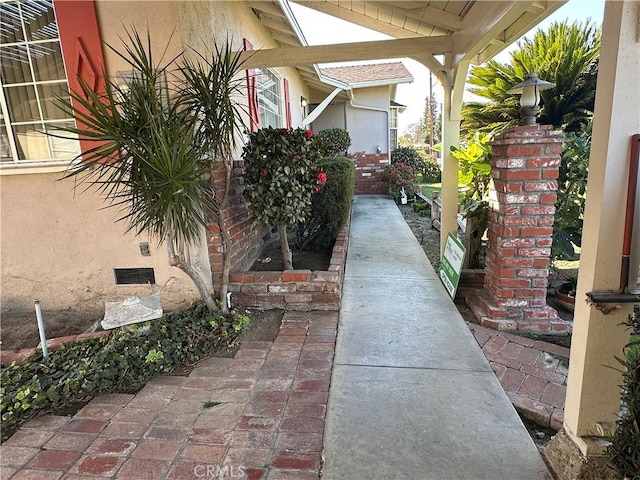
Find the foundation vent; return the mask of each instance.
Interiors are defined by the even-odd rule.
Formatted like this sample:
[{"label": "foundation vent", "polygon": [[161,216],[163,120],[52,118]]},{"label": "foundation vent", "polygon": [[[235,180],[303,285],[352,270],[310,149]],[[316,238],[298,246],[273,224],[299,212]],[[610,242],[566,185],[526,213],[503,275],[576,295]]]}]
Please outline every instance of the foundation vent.
[{"label": "foundation vent", "polygon": [[155,274],[153,268],[115,268],[114,272],[116,284],[155,284]]}]

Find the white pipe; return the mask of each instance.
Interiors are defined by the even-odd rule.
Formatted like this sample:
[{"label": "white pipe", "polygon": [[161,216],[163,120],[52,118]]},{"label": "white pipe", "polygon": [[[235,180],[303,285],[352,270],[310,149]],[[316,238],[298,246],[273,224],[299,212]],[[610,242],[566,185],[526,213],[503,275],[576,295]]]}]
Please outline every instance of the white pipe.
[{"label": "white pipe", "polygon": [[48,349],[46,342],[46,337],[44,323],[41,309],[39,300],[34,300],[39,333],[44,359],[48,358],[49,354]]}]

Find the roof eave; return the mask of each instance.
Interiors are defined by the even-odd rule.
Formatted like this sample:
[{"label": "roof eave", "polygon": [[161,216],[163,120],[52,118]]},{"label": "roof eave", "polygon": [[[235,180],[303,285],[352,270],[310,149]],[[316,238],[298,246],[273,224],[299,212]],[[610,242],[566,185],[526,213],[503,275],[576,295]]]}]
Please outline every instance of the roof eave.
[{"label": "roof eave", "polygon": [[400,84],[412,83],[415,79],[412,77],[404,77],[406,78],[380,80],[360,82],[348,83],[349,87],[354,88],[362,88],[382,86],[388,86]]}]

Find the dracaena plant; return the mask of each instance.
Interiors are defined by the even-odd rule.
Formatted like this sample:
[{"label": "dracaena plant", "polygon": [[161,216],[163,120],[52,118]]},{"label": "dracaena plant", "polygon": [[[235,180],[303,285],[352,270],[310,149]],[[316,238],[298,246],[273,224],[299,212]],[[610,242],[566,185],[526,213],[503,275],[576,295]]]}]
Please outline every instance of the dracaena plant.
[{"label": "dracaena plant", "polygon": [[[113,81],[106,83],[104,93],[82,82],[82,92],[71,92],[71,101],[60,100],[61,108],[77,118],[77,126],[65,129],[94,144],[92,148],[86,148],[65,172],[65,178],[75,177],[89,186],[95,186],[108,202],[123,212],[118,220],[125,223],[127,230],[139,234],[144,232],[167,245],[170,264],[183,270],[195,284],[208,308],[213,311],[219,307],[205,280],[189,261],[189,247],[201,241],[210,216],[217,216],[219,222],[223,222],[236,132],[243,128],[239,104],[234,98],[238,88],[239,57],[230,49],[229,42],[206,55],[194,54],[195,61],[185,60],[184,53],[169,59],[153,57],[150,34],[144,40],[135,30],[124,37],[122,51],[107,45],[131,69],[126,86]],[[221,191],[214,191],[211,170],[224,166],[227,172],[226,183]],[[220,303],[226,311],[223,295]]]}]

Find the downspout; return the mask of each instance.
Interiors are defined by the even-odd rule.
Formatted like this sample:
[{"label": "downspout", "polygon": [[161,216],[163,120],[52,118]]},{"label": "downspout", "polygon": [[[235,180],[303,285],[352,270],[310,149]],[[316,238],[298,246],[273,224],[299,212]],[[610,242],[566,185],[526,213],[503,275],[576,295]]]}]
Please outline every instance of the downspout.
[{"label": "downspout", "polygon": [[599,291],[587,292],[588,303],[594,305],[606,315],[617,309],[616,304],[625,303],[640,303],[640,293],[637,289],[636,281],[637,277],[638,259],[639,253],[632,248],[634,237],[638,237],[638,225],[634,225],[637,211],[636,206],[638,190],[640,163],[640,134],[634,134],[631,139],[631,147],[630,160],[623,239],[620,284],[618,291]]},{"label": "downspout", "polygon": [[[636,271],[630,272],[631,267],[632,247],[632,241],[634,234],[634,221],[637,198],[638,176],[640,164],[640,134],[636,134],[632,136],[629,172],[626,207],[625,223],[623,239],[622,266],[621,270],[620,293],[627,293],[636,288],[637,270],[637,265],[633,261]],[[639,228],[636,224],[635,229]]]},{"label": "downspout", "polygon": [[358,104],[355,103],[354,98],[355,96],[352,89],[348,90],[350,106],[356,109],[360,109],[376,111],[382,112],[386,114],[387,126],[387,148],[386,150],[390,161],[390,147],[388,131],[389,127],[389,110],[380,107],[376,107]]}]

